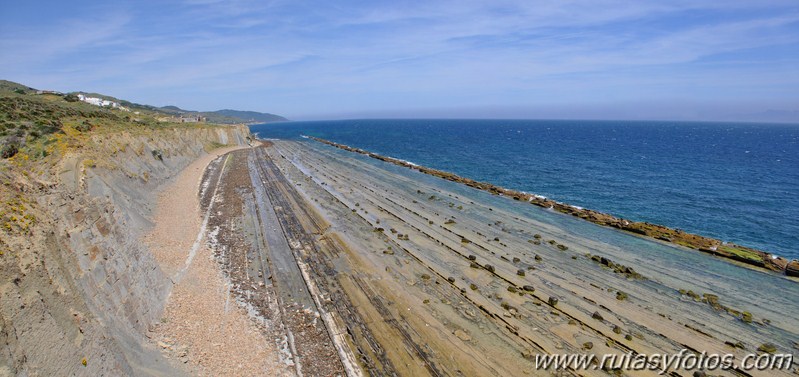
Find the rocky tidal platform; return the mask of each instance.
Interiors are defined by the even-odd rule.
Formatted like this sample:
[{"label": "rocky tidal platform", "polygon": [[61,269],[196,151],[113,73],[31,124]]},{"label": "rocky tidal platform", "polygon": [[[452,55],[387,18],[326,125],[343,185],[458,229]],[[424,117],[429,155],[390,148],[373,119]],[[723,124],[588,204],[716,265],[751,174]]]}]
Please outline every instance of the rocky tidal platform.
[{"label": "rocky tidal platform", "polygon": [[[602,226],[540,206],[524,205],[475,187],[319,143],[274,140],[264,146],[232,155],[229,174],[241,175],[227,193],[244,199],[238,218],[243,228],[222,229],[215,237],[249,245],[245,254],[227,252],[219,257],[237,284],[238,298],[273,323],[279,339],[290,339],[286,349],[303,374],[336,373],[390,375],[538,375],[533,364],[534,355],[561,353],[621,354],[690,351],[738,355],[756,353],[765,345],[774,346],[774,352],[791,352],[799,338],[799,325],[793,319],[799,311],[799,284],[772,273],[746,268],[700,253],[687,253],[682,247]],[[605,375],[603,370],[578,372],[583,375]],[[280,272],[298,269],[302,278]],[[728,375],[744,373],[733,369]]]},{"label": "rocky tidal platform", "polygon": [[792,268],[787,268],[791,262],[779,256],[773,255],[767,252],[671,228],[661,225],[628,220],[597,211],[582,208],[559,202],[537,195],[504,188],[489,183],[477,181],[448,172],[417,165],[398,159],[381,155],[316,137],[309,137],[313,140],[345,150],[365,155],[386,162],[420,171],[420,172],[489,192],[493,194],[506,196],[518,201],[522,201],[567,214],[604,226],[608,226],[632,233],[679,245],[745,264],[750,266],[784,273],[788,276],[799,277],[799,269],[795,266],[799,261],[793,261]]}]

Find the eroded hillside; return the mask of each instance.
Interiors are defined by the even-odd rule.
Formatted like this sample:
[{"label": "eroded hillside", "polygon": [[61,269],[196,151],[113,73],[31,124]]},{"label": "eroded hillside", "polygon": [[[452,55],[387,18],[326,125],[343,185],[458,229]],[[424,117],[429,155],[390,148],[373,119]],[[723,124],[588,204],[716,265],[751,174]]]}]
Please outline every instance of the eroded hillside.
[{"label": "eroded hillside", "polygon": [[248,143],[249,133],[245,126],[182,125],[155,121],[152,114],[134,114],[69,101],[58,95],[36,95],[22,91],[2,95],[2,140],[5,150],[14,149],[0,164],[0,279],[0,374],[65,375],[139,374],[170,375],[178,373],[159,353],[143,347],[147,330],[158,319],[171,284],[139,238],[151,225],[149,220],[157,192],[178,172],[196,158],[223,145],[239,145]]}]

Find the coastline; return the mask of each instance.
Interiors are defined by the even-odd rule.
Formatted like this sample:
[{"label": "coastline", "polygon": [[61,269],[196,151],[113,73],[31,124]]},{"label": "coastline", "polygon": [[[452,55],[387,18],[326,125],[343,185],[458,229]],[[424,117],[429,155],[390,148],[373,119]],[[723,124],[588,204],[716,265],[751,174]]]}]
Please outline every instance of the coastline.
[{"label": "coastline", "polygon": [[509,189],[459,176],[453,173],[422,166],[399,159],[385,156],[313,136],[307,136],[308,139],[344,150],[364,155],[379,160],[418,171],[422,173],[458,183],[497,195],[506,196],[514,200],[525,202],[583,219],[596,224],[621,230],[635,235],[675,244],[728,260],[749,268],[781,273],[789,277],[799,277],[799,262],[791,261],[764,251],[674,229],[661,225],[628,220],[604,213],[559,202],[537,195]]},{"label": "coastline", "polygon": [[[257,160],[271,167],[277,179],[266,179],[266,186],[285,181],[277,190],[267,188],[277,216],[290,218],[287,237],[297,260],[307,262],[315,285],[320,288],[322,305],[345,328],[352,329],[350,346],[364,357],[362,367],[369,372],[402,375],[440,375],[456,370],[466,375],[503,375],[538,374],[531,364],[534,355],[570,352],[605,353],[677,352],[682,349],[712,353],[734,353],[738,359],[772,342],[778,350],[794,350],[798,324],[789,320],[796,311],[795,295],[799,286],[781,276],[752,269],[678,247],[526,205],[463,185],[317,143],[274,139]],[[309,237],[294,233],[299,223]],[[279,197],[295,198],[284,202]]]}]

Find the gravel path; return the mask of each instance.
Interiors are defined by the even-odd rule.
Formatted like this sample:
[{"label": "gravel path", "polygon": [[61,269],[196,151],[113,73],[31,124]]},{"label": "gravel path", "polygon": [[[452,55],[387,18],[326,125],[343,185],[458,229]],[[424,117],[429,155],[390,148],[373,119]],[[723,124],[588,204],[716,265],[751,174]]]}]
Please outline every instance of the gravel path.
[{"label": "gravel path", "polygon": [[[290,369],[279,362],[276,348],[259,327],[264,325],[249,317],[245,309],[236,304],[230,292],[230,285],[204,241],[200,242],[194,258],[189,258],[196,241],[203,232],[202,225],[205,214],[201,213],[198,192],[205,167],[216,158],[239,147],[232,147],[217,150],[195,161],[179,175],[174,183],[160,194],[154,222],[154,229],[145,237],[145,241],[167,275],[176,280],[159,325],[155,326],[152,337],[168,356],[178,359],[186,365],[187,372],[196,375],[291,375]],[[175,279],[176,273],[180,275],[180,280]]]}]

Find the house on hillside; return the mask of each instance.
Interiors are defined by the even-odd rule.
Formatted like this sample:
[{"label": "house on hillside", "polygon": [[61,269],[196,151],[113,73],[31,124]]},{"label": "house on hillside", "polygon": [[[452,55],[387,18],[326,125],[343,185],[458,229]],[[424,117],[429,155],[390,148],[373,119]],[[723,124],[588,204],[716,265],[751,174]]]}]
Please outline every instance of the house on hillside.
[{"label": "house on hillside", "polygon": [[96,97],[90,97],[83,94],[77,94],[77,98],[81,101],[97,106],[104,107],[109,107],[117,109],[124,111],[130,111],[129,109],[124,107],[116,102]]}]

